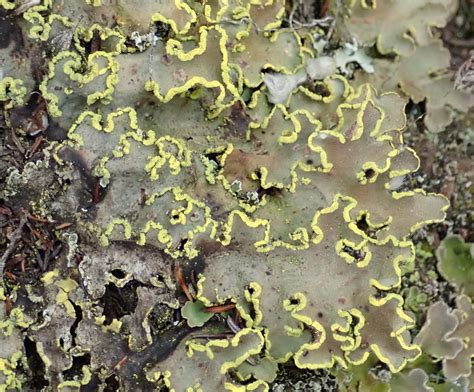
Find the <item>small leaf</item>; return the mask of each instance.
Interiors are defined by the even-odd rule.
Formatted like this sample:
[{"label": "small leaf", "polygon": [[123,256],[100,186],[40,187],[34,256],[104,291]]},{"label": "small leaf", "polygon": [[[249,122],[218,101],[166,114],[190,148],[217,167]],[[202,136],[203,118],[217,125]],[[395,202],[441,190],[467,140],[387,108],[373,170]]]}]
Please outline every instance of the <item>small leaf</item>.
[{"label": "small leaf", "polygon": [[192,327],[202,327],[209,319],[213,317],[214,313],[209,313],[204,311],[205,305],[201,301],[197,301],[193,302],[189,301],[188,300],[181,310],[182,317],[186,319],[189,326]]}]

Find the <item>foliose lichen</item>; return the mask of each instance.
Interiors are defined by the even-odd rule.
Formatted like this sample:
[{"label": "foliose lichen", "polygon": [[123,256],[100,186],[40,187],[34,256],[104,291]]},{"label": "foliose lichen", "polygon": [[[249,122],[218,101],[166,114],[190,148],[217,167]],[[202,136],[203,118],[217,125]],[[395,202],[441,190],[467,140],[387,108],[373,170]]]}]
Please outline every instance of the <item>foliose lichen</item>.
[{"label": "foliose lichen", "polygon": [[[44,298],[42,318],[36,320],[30,334],[51,385],[61,388],[105,384],[114,373],[123,376],[119,384],[127,390],[165,386],[172,391],[268,391],[279,364],[291,362],[303,369],[349,369],[376,358],[395,374],[422,355],[423,338],[413,341],[410,332],[416,321],[404,308],[399,290],[403,266],[414,262],[415,251],[409,235],[425,224],[442,221],[449,204],[444,196],[402,188],[404,178],[419,168],[417,153],[403,144],[406,100],[395,93],[377,91],[378,63],[373,70],[364,51],[354,55],[342,50],[334,63],[315,48],[320,29],[288,25],[284,0],[148,1],[88,1],[64,2],[47,0],[21,11],[21,28],[29,40],[45,47],[44,74],[37,86],[53,124],[66,134],[49,144],[48,153],[57,166],[75,165],[90,193],[88,203],[78,204],[74,215],[80,237],[90,241],[74,250],[59,268],[45,272],[34,292]],[[416,53],[434,45],[430,28],[445,24],[445,12],[454,10],[451,3],[424,0],[405,2],[349,2],[350,17],[341,23],[364,44],[377,39],[377,49],[383,54],[398,52],[400,73],[392,73],[408,96],[412,94],[402,82],[413,76]],[[171,275],[189,262],[197,265],[182,313],[188,324],[176,338],[157,340],[156,313],[159,305],[172,310],[179,308]],[[29,84],[7,76],[0,81],[0,100],[10,110],[26,104]],[[417,369],[399,376],[397,385],[426,385],[425,375]],[[373,76],[348,81],[346,64],[360,61]],[[472,349],[456,352],[464,369],[456,374],[448,357],[449,377],[467,377],[465,358],[470,358]],[[401,26],[382,22],[387,15],[400,17],[402,11],[411,16]],[[16,192],[13,182],[27,181],[25,172],[11,174],[12,190],[1,195],[7,198]],[[457,333],[463,335],[470,324],[459,315]],[[73,201],[78,188],[70,186],[61,196]],[[450,113],[454,100],[433,104],[429,114],[438,104]],[[79,357],[85,364],[75,376],[64,376],[70,368],[78,369]],[[105,297],[124,303],[114,312]],[[17,2],[1,1],[0,7],[15,10]],[[203,334],[189,333],[189,327],[200,327]],[[470,316],[464,299],[458,305]],[[432,96],[424,91],[414,100]],[[368,27],[359,20],[376,21]]]}]

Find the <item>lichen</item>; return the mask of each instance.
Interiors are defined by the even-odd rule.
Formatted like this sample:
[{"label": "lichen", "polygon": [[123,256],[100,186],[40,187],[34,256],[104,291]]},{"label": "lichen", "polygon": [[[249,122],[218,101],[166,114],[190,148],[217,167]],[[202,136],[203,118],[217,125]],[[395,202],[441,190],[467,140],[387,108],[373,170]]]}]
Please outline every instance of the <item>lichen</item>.
[{"label": "lichen", "polygon": [[426,353],[442,361],[444,376],[451,381],[455,381],[462,378],[469,379],[472,374],[472,369],[471,362],[474,355],[474,324],[472,319],[474,315],[474,311],[471,299],[465,295],[461,295],[456,298],[456,309],[452,310],[443,302],[435,303],[428,309],[427,320],[415,340],[424,346]]},{"label": "lichen", "polygon": [[370,82],[382,91],[396,91],[407,96],[416,103],[426,100],[426,115],[423,122],[431,132],[442,132],[453,120],[455,111],[467,112],[474,104],[472,95],[454,89],[454,73],[449,69],[451,57],[448,50],[443,47],[443,42],[435,36],[434,27],[444,27],[456,8],[456,1],[425,0],[396,2],[387,1],[371,2],[371,6],[364,0],[355,0],[350,2],[350,17],[347,24],[349,31],[357,37],[363,45],[370,46],[375,43],[378,51],[385,55],[394,55],[394,58],[374,59],[375,72],[371,74],[360,72],[355,76],[360,82]]},{"label": "lichen", "polygon": [[0,390],[5,391],[10,390],[21,389],[25,381],[22,374],[18,369],[20,366],[24,366],[24,352],[21,334],[21,329],[29,327],[31,323],[27,316],[24,313],[22,306],[15,307],[8,311],[9,305],[6,303],[15,304],[17,297],[16,291],[7,295],[4,287],[0,287],[0,381]]},{"label": "lichen", "polygon": [[[419,320],[409,312],[420,312],[425,298],[413,289],[406,307],[401,292],[402,274],[415,264],[415,248],[409,237],[423,225],[443,221],[448,205],[446,197],[403,186],[405,177],[419,170],[419,158],[404,142],[406,100],[396,93],[376,91],[388,76],[391,87],[420,101],[427,97],[432,124],[435,108],[446,109],[448,118],[460,97],[433,102],[449,78],[433,78],[425,72],[434,62],[439,69],[447,66],[431,36],[431,28],[443,25],[452,3],[423,0],[405,2],[349,2],[350,16],[342,21],[352,38],[335,49],[317,50],[314,40],[321,30],[303,26],[295,28],[285,18],[285,0],[234,0],[199,2],[78,1],[74,2],[44,1],[19,15],[24,36],[46,50],[37,92],[44,101],[52,126],[65,133],[47,145],[48,160],[27,163],[22,171],[11,170],[1,196],[7,199],[19,195],[41,171],[56,168],[75,173],[50,196],[29,203],[40,216],[52,215],[65,201],[75,228],[62,234],[68,252],[28,290],[28,297],[41,311],[30,310],[28,323],[23,324],[44,367],[45,379],[54,389],[76,389],[84,385],[102,387],[113,374],[126,391],[166,387],[171,391],[268,391],[280,363],[292,363],[301,369],[352,369],[377,359],[389,369],[391,390],[429,389],[423,369],[402,370],[427,354],[444,360],[448,379],[467,378],[471,347],[457,347],[470,332],[472,313],[465,296],[458,296],[459,309],[441,320],[449,324],[445,335],[427,338],[430,320],[413,342],[411,331]],[[31,84],[6,75],[0,82],[0,98],[8,112],[26,104]],[[364,44],[374,40],[381,54],[398,53],[396,61],[371,59],[364,45],[353,44],[356,37]],[[435,52],[433,60],[419,71],[417,64],[426,47]],[[448,345],[457,341],[453,355],[442,355],[434,344]],[[380,75],[380,64],[385,61],[398,70],[390,75]],[[382,22],[387,15],[396,18],[406,15],[401,24]],[[357,62],[370,77],[362,76],[347,64]],[[181,290],[187,295],[186,304],[175,297]],[[2,1],[0,5],[9,10],[16,3]],[[427,85],[431,86],[418,93],[416,83]],[[10,312],[10,319],[21,311],[16,307]],[[435,318],[436,309],[428,311],[428,318]],[[370,17],[373,24],[359,23]]]}]

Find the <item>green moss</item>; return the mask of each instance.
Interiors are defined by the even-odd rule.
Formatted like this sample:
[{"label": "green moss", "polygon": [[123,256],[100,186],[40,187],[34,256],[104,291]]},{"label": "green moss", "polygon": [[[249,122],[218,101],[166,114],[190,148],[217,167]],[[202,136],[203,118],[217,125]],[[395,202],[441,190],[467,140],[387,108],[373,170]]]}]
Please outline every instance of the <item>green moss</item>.
[{"label": "green moss", "polygon": [[438,260],[438,270],[445,279],[456,286],[461,291],[472,297],[474,296],[474,244],[470,243],[465,243],[463,238],[459,236],[451,236],[444,239],[440,245],[436,253]]},{"label": "green moss", "polygon": [[205,305],[201,301],[197,301],[193,302],[188,300],[181,310],[181,313],[184,319],[185,318],[187,322],[190,327],[202,327],[206,322],[212,318],[213,314],[214,313],[204,312]]}]

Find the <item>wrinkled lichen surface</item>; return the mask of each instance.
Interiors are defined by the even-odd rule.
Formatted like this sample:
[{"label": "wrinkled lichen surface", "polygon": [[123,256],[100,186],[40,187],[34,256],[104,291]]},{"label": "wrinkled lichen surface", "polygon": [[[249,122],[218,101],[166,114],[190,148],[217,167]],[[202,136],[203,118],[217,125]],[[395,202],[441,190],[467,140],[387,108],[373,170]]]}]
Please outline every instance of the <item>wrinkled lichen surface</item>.
[{"label": "wrinkled lichen surface", "polygon": [[[7,171],[0,195],[3,200],[28,200],[32,215],[45,222],[68,221],[54,227],[66,250],[42,269],[37,281],[0,290],[0,298],[11,307],[0,319],[0,389],[22,389],[33,376],[42,379],[37,385],[54,390],[97,390],[101,389],[195,391],[268,391],[282,363],[298,368],[331,373],[344,389],[344,375],[352,372],[359,385],[365,385],[361,374],[377,362],[393,377],[382,390],[433,390],[421,362],[442,361],[443,374],[452,385],[469,388],[472,355],[472,278],[463,276],[464,258],[456,266],[444,259],[458,257],[446,242],[438,253],[441,275],[460,290],[455,311],[442,301],[431,305],[421,331],[412,331],[419,323],[416,313],[424,299],[417,290],[403,287],[401,276],[413,267],[417,253],[410,236],[423,226],[444,220],[449,203],[446,197],[405,185],[405,180],[418,170],[420,161],[415,151],[404,144],[407,98],[416,103],[426,99],[426,127],[436,133],[472,104],[472,96],[453,89],[449,74],[434,75],[449,66],[449,55],[435,36],[434,27],[443,27],[456,8],[455,1],[346,1],[331,6],[332,22],[294,23],[291,8],[283,0],[137,1],[55,1],[24,2],[0,0],[2,31],[17,31],[27,44],[7,35],[0,42],[0,96],[7,125],[27,138],[47,131],[48,139],[40,159]],[[28,109],[33,119],[23,124],[17,118]],[[24,54],[27,49],[41,56],[39,61]],[[443,322],[443,330],[433,330],[432,324]],[[370,45],[380,58],[371,58]]]}]

